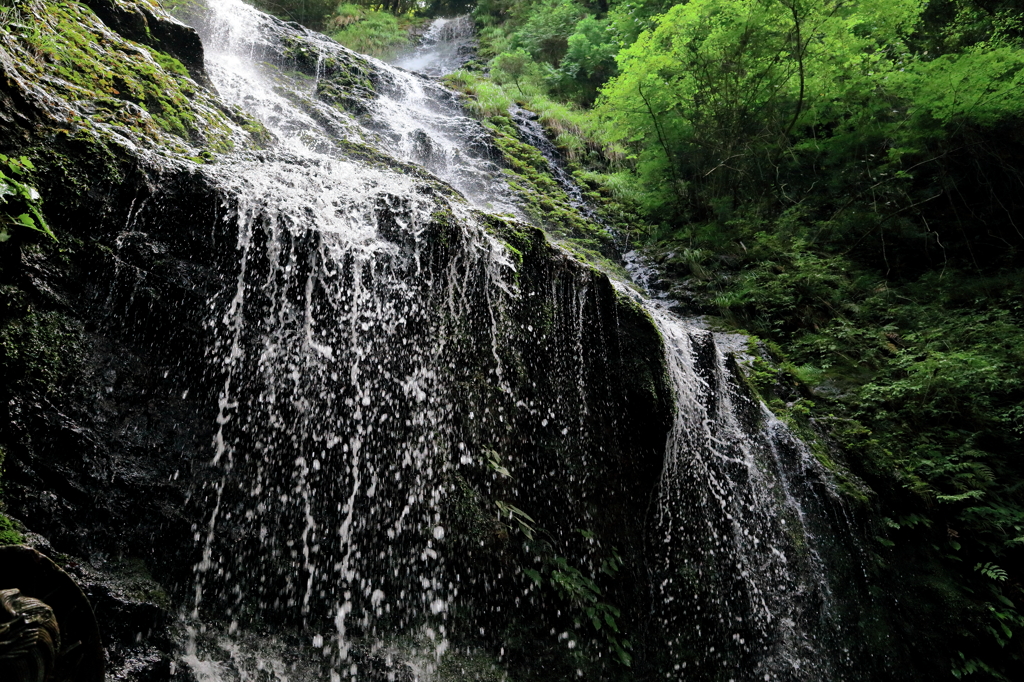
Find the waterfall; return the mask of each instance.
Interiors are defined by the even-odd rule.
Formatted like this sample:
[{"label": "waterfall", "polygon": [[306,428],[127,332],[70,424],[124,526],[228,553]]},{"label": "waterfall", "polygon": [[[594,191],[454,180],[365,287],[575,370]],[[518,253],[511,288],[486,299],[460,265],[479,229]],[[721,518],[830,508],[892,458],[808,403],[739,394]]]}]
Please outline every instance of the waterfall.
[{"label": "waterfall", "polygon": [[[676,665],[697,679],[712,679],[719,671],[730,670],[731,680],[830,680],[867,679],[854,663],[858,655],[847,647],[852,627],[842,601],[857,593],[858,585],[837,586],[839,577],[862,568],[836,565],[836,556],[848,557],[855,547],[834,547],[853,536],[836,486],[810,449],[742,386],[733,354],[724,354],[713,333],[689,326],[657,306],[649,308],[664,337],[676,399],[676,415],[667,443],[656,522],[652,526],[652,554],[659,558],[656,604],[670,647],[677,652]],[[685,610],[672,606],[684,602]]]},{"label": "waterfall", "polygon": [[[548,246],[525,226],[485,130],[462,111],[455,95],[428,77],[453,67],[469,37],[466,19],[435,21],[417,52],[392,66],[357,55],[318,35],[272,19],[236,0],[213,0],[199,22],[211,77],[223,100],[257,117],[276,141],[268,149],[237,153],[204,171],[225,197],[218,220],[236,236],[228,286],[210,302],[210,356],[221,390],[210,417],[218,424],[210,462],[195,491],[208,514],[193,536],[199,548],[182,662],[198,680],[468,679],[443,667],[451,655],[531,666],[531,652],[492,651],[511,614],[536,621],[530,636],[570,655],[588,622],[575,625],[569,610],[588,600],[610,618],[612,599],[648,639],[633,646],[637,679],[699,679],[774,680],[857,679],[837,642],[844,634],[821,530],[843,525],[842,506],[820,462],[768,410],[742,390],[733,357],[720,351],[713,334],[693,327]],[[602,644],[596,666],[618,666],[611,652],[628,648],[608,627],[591,637]],[[545,669],[552,680],[585,673],[574,664]],[[598,570],[624,579],[598,591]]]},{"label": "waterfall", "polygon": [[435,77],[440,77],[458,69],[473,55],[474,35],[474,26],[469,16],[460,16],[453,18],[440,18],[433,21],[414,51],[401,57],[395,61],[395,65],[407,70]]}]

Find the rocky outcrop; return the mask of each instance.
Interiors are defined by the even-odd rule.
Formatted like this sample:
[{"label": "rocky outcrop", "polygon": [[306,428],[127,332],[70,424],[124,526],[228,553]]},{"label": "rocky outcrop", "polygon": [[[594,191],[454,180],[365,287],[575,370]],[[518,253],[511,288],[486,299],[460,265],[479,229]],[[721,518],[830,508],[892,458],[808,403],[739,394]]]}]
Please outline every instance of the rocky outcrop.
[{"label": "rocky outcrop", "polygon": [[196,31],[158,9],[145,3],[122,3],[117,0],[91,0],[86,3],[104,23],[126,39],[152,47],[179,60],[188,70],[192,79],[205,87],[212,87],[205,69],[202,41]]}]

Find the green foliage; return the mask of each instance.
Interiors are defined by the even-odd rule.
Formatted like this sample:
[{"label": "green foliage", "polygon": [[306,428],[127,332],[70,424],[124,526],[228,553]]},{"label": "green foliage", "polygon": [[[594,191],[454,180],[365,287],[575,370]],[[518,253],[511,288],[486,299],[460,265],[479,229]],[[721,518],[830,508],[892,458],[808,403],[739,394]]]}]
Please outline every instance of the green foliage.
[{"label": "green foliage", "polygon": [[358,5],[348,3],[338,6],[333,18],[329,20],[329,25],[335,29],[330,33],[333,39],[355,51],[384,59],[392,58],[402,49],[409,46],[410,42],[407,30],[402,27],[397,17],[387,12],[370,10]]},{"label": "green foliage", "polygon": [[1024,104],[1019,95],[1024,88],[1024,50],[1013,47],[980,45],[970,48],[962,53],[942,55],[931,61],[916,63],[901,88],[906,98],[913,103],[915,115],[928,117],[945,127],[968,125],[992,126],[1008,118],[1024,117]]},{"label": "green foliage", "polygon": [[902,36],[913,27],[919,4],[914,0],[893,3],[781,2],[774,0],[699,0],[674,7],[656,20],[656,27],[641,34],[635,43],[618,54],[620,74],[604,88],[600,109],[613,123],[618,139],[635,147],[639,171],[650,192],[661,197],[651,208],[700,217],[726,216],[742,191],[754,199],[767,190],[778,175],[791,132],[813,129],[819,141],[823,130],[842,131],[854,113],[858,122],[875,112],[863,110],[863,101],[899,64],[888,55],[899,53]]},{"label": "green foliage", "polygon": [[[621,665],[628,667],[632,665],[631,642],[625,638],[618,623],[621,613],[617,607],[605,600],[604,594],[595,579],[597,575],[589,575],[572,564],[564,557],[554,554],[548,544],[541,543],[534,547],[540,550],[540,565],[538,569],[525,568],[522,573],[538,588],[551,588],[578,619],[573,626],[578,631],[583,624],[589,624],[593,634],[599,635],[607,649]],[[622,561],[617,551],[613,547],[610,554],[601,560],[598,573],[612,580],[620,569]],[[569,640],[571,646],[584,635],[580,632],[568,631],[561,634],[560,638]],[[594,537],[591,532],[579,530],[584,537]]]},{"label": "green foliage", "polygon": [[609,3],[608,20],[621,46],[628,46],[635,42],[641,33],[654,27],[654,18],[664,13],[677,3],[672,0],[613,0]]},{"label": "green foliage", "polygon": [[577,23],[585,14],[583,8],[572,0],[545,0],[540,5],[530,12],[524,24],[513,36],[513,46],[523,48],[536,59],[554,66],[558,64],[568,49],[568,41]]},{"label": "green foliage", "polygon": [[499,513],[499,518],[505,518],[515,522],[520,531],[531,541],[534,537],[535,530],[532,524],[536,523],[533,518],[517,507],[509,503],[502,501],[494,501]]},{"label": "green foliage", "polygon": [[984,564],[980,563],[976,564],[974,569],[990,579],[996,581],[1005,582],[1008,576],[1005,570],[1002,569],[990,562],[985,562]]},{"label": "green foliage", "polygon": [[599,20],[590,15],[577,22],[574,34],[569,36],[566,54],[560,66],[562,70],[571,76],[584,79],[594,87],[604,83],[608,78],[615,74],[616,68],[615,57],[618,51],[618,45],[612,34],[607,20]]},{"label": "green foliage", "polygon": [[14,526],[10,519],[5,516],[4,514],[0,513],[0,546],[22,544],[24,541],[24,537]]},{"label": "green foliage", "polygon": [[[1019,269],[988,277],[959,271],[927,272],[912,281],[894,282],[846,257],[815,249],[805,240],[819,228],[790,216],[772,223],[737,221],[732,227],[746,248],[733,260],[728,280],[710,258],[696,259],[706,272],[689,267],[689,280],[698,280],[731,322],[772,340],[791,376],[804,383],[802,403],[819,424],[831,424],[831,433],[855,465],[890,500],[909,492],[918,500],[888,525],[897,535],[878,535],[880,545],[895,551],[917,543],[939,553],[959,586],[973,596],[980,623],[954,641],[971,656],[953,665],[954,671],[1000,675],[1019,663],[1015,649],[1024,619],[1014,604],[1022,597],[1017,580],[1024,541],[1024,499],[1017,453],[1024,444],[1020,406],[1024,400],[1024,322],[1021,312],[1022,281]],[[749,378],[763,396],[779,382],[779,371],[755,364]],[[941,528],[941,543],[932,539]]]},{"label": "green foliage", "polygon": [[511,82],[515,85],[520,95],[524,95],[520,81],[525,77],[535,75],[537,71],[537,66],[532,60],[528,52],[520,47],[509,52],[503,52],[495,57],[491,62],[492,76],[496,83],[501,84]]},{"label": "green foliage", "polygon": [[[517,570],[528,582],[527,593],[538,589],[547,597],[561,604],[558,613],[563,623],[572,627],[561,633],[558,638],[572,648],[594,640],[614,656],[614,660],[626,667],[632,665],[631,644],[620,628],[621,611],[604,592],[598,581],[611,583],[622,566],[622,559],[616,549],[602,550],[594,532],[577,529],[584,550],[582,559],[572,560],[564,556],[574,543],[559,542],[554,534],[540,526],[539,522],[521,508],[505,500],[494,500],[497,517],[495,521],[502,537],[509,538],[517,529],[524,539],[522,548],[532,559],[532,566],[522,566]],[[480,461],[499,485],[511,483],[514,475],[503,465],[500,453],[490,449],[484,449]],[[480,497],[460,477],[458,481],[460,516],[474,517],[477,505],[469,499]],[[476,520],[473,525],[485,525]]]},{"label": "green foliage", "polygon": [[16,230],[27,229],[44,234],[56,241],[56,238],[43,217],[40,206],[41,198],[37,190],[27,182],[29,174],[36,169],[27,157],[10,157],[0,153],[0,242],[6,242]]}]

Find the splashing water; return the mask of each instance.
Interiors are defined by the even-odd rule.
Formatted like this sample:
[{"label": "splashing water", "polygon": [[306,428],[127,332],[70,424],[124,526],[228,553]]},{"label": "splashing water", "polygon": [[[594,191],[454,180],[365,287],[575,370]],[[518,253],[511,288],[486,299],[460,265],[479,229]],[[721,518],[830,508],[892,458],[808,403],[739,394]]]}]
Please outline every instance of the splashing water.
[{"label": "splashing water", "polygon": [[712,333],[689,326],[660,308],[649,308],[665,340],[677,411],[667,443],[657,518],[651,529],[652,554],[659,557],[656,609],[679,666],[698,679],[723,670],[735,670],[736,679],[767,680],[862,679],[843,672],[853,661],[841,645],[849,636],[832,587],[838,571],[829,565],[833,549],[823,545],[823,536],[850,537],[839,494],[814,455],[767,408],[744,391],[733,358],[722,354]]},{"label": "splashing water", "polygon": [[[321,633],[310,640],[321,661],[308,667],[333,677],[373,658],[352,648],[352,631],[373,635],[377,619],[399,630],[415,622],[428,636],[433,659],[447,648],[444,622],[453,585],[440,583],[442,556],[434,549],[439,536],[421,538],[419,528],[437,528],[446,454],[455,448],[449,378],[451,323],[475,317],[464,302],[505,296],[514,268],[504,249],[484,231],[468,208],[438,181],[344,160],[345,143],[373,142],[400,161],[416,160],[485,208],[502,208],[496,165],[473,150],[483,131],[456,109],[454,95],[429,82],[375,62],[380,90],[363,118],[321,102],[322,67],[345,50],[321,37],[286,26],[235,0],[212,1],[202,29],[212,79],[223,98],[255,115],[278,140],[274,151],[246,155],[209,169],[212,179],[234,203],[224,206],[222,219],[237,230],[236,286],[212,305],[213,354],[223,370],[212,471],[203,494],[212,508],[205,528],[196,531],[203,555],[197,567],[192,620],[211,607],[229,621],[228,634],[253,621],[288,623]],[[194,625],[184,660],[201,679],[248,679],[259,666],[239,653],[242,640],[198,641]],[[290,78],[260,62],[280,60],[281,46],[298,36],[317,55],[313,82]],[[289,678],[267,662],[264,672],[281,681]],[[231,663],[216,662],[226,653]]]},{"label": "splashing water", "polygon": [[433,21],[422,38],[420,43],[414,51],[395,60],[395,65],[407,70],[434,77],[440,77],[456,70],[472,57],[474,44],[474,28],[470,16],[460,16],[453,18],[439,18]]},{"label": "splashing water", "polygon": [[[599,524],[603,508],[617,500],[619,471],[602,480],[597,461],[624,457],[638,437],[619,411],[624,388],[611,380],[623,332],[607,312],[617,297],[609,285],[562,255],[528,292],[520,262],[494,237],[491,219],[473,210],[520,215],[483,128],[464,114],[455,95],[429,78],[356,55],[322,37],[269,18],[237,0],[213,0],[200,26],[212,78],[223,99],[257,117],[277,140],[269,151],[243,153],[204,171],[227,197],[219,219],[236,234],[230,287],[211,303],[211,358],[220,371],[215,448],[199,494],[209,513],[194,537],[201,548],[183,661],[201,682],[247,680],[436,679],[460,610],[483,608],[467,594],[486,594],[494,603],[472,625],[482,633],[512,608],[555,610],[527,592],[498,593],[506,569],[472,568],[472,560],[445,552],[453,538],[448,511],[471,477],[494,496],[532,499],[551,520],[552,537],[569,547],[568,531]],[[735,671],[735,680],[844,680],[838,618],[820,537],[832,528],[809,517],[841,515],[834,491],[814,457],[769,411],[740,390],[733,362],[719,351],[712,336],[650,305],[646,312],[661,332],[676,405],[665,451],[655,518],[642,527],[642,519],[623,538],[646,535],[655,597],[649,616],[667,649],[667,680]],[[463,18],[434,22],[418,51],[397,64],[432,76],[451,69],[470,36]],[[303,633],[301,645],[260,633],[261,628]],[[580,541],[573,551],[592,565],[600,549]],[[290,75],[281,64],[303,65],[305,76]],[[507,535],[514,525],[507,519],[492,527]],[[496,474],[508,465],[511,482]]]}]

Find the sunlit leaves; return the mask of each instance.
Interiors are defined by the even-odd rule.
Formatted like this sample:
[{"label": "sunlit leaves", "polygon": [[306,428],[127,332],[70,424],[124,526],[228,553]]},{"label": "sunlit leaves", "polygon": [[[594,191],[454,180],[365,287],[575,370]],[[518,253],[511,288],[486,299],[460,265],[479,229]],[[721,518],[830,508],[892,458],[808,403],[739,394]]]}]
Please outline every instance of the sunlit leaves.
[{"label": "sunlit leaves", "polygon": [[55,240],[55,236],[46,222],[40,210],[41,197],[36,189],[26,182],[28,174],[36,169],[27,157],[10,157],[0,154],[0,242],[7,242],[17,229],[26,228],[46,235]]}]

